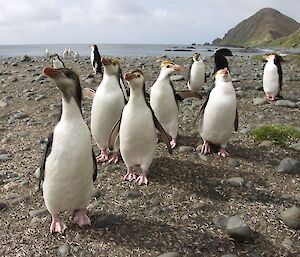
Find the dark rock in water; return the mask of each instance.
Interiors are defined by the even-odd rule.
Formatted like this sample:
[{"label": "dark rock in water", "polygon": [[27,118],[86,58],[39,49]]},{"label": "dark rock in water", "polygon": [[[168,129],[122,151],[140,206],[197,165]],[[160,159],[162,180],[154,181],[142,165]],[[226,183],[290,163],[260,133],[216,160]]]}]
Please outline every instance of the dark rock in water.
[{"label": "dark rock in water", "polygon": [[21,57],[21,62],[30,61],[31,61],[31,58],[27,55],[25,55]]},{"label": "dark rock in water", "polygon": [[277,172],[286,173],[300,173],[300,162],[297,160],[293,159],[289,157],[284,159],[283,159],[277,167],[276,170]]},{"label": "dark rock in water", "polygon": [[291,228],[295,229],[299,229],[300,227],[300,208],[299,208],[295,206],[292,207],[287,209],[281,213],[281,218],[284,223]]},{"label": "dark rock in water", "polygon": [[229,236],[240,242],[249,241],[253,239],[253,233],[250,227],[237,215],[236,216],[232,216],[228,221],[226,225],[227,232]]}]

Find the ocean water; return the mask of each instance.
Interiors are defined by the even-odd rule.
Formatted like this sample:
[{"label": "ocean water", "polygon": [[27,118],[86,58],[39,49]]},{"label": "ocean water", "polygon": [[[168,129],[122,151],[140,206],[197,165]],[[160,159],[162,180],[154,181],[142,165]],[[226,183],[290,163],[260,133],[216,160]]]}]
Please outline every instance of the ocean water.
[{"label": "ocean water", "polygon": [[[160,56],[165,55],[173,57],[178,56],[191,56],[193,53],[198,52],[204,57],[211,56],[217,48],[216,46],[193,45],[157,44],[98,44],[99,51],[102,56]],[[75,52],[78,51],[81,56],[90,56],[90,49],[88,44],[44,44],[36,45],[0,45],[0,57],[10,57],[26,55],[33,56],[45,56],[45,50],[48,49],[50,53],[55,53],[62,55],[64,49],[70,49]],[[234,55],[250,55],[264,53],[273,50],[271,49],[247,48],[239,48],[227,47],[232,50]],[[300,49],[273,49],[285,53],[288,52],[300,52]]]},{"label": "ocean water", "polygon": [[[165,55],[172,56],[191,56],[194,52],[198,52],[204,57],[212,55],[214,50],[217,49],[215,46],[192,45],[152,44],[98,44],[99,51],[101,55],[106,56],[160,56]],[[40,45],[0,45],[0,57],[9,57],[26,55],[33,56],[45,56],[45,50],[48,49],[50,53],[57,53],[61,56],[64,50],[70,48],[73,52],[78,51],[81,56],[90,56],[90,49],[88,44],[42,44]],[[242,48],[231,48],[234,53],[245,54],[246,50]],[[252,51],[256,53],[256,50]],[[181,51],[183,49],[186,51]]]}]

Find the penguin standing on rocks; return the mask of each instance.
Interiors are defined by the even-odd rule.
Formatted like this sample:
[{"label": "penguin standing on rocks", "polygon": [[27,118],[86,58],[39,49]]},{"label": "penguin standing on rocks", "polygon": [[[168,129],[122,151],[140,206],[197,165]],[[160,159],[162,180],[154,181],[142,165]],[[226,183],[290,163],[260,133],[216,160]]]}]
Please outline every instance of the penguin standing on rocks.
[{"label": "penguin standing on rocks", "polygon": [[189,90],[185,91],[178,91],[176,92],[172,83],[170,77],[174,72],[182,70],[182,66],[178,65],[171,61],[163,61],[161,65],[161,70],[159,76],[156,81],[152,86],[150,90],[150,104],[157,118],[168,135],[172,136],[171,145],[172,149],[176,146],[176,142],[178,130],[178,116],[179,112],[177,100],[182,100],[188,97],[195,97],[201,99],[202,97],[198,94]]},{"label": "penguin standing on rocks", "polygon": [[[121,117],[114,127],[110,137],[110,145],[113,145],[119,133],[120,143],[120,151],[123,159],[127,167],[127,173],[123,179],[130,181],[135,180],[140,185],[144,184],[147,185],[148,183],[147,173],[154,157],[155,151],[157,147],[157,143],[156,128],[161,134],[163,139],[167,145],[169,152],[172,152],[169,141],[170,141],[169,137],[164,130],[155,116],[153,111],[145,99],[145,86],[143,73],[139,70],[135,70],[130,73],[126,73],[124,77],[128,82],[130,87],[130,98],[123,111]],[[143,171],[137,179],[133,169],[135,165],[139,165]]]},{"label": "penguin standing on rocks", "polygon": [[265,93],[265,98],[272,101],[276,100],[277,99],[282,97],[279,95],[282,88],[282,80],[283,82],[282,70],[281,65],[282,57],[273,53],[270,54],[263,57],[267,62],[264,67],[263,80],[263,89]]},{"label": "penguin standing on rocks", "polygon": [[50,55],[50,59],[52,62],[52,66],[54,69],[58,69],[65,68],[65,64],[64,63],[60,58],[58,54],[54,53],[55,54]]},{"label": "penguin standing on rocks", "polygon": [[121,69],[118,61],[111,59],[106,58],[102,58],[102,62],[104,67],[104,71],[103,78],[95,93],[93,100],[91,112],[91,129],[92,135],[96,143],[101,151],[97,157],[97,161],[102,162],[108,161],[116,163],[118,160],[118,149],[114,148],[113,155],[109,159],[109,139],[110,133],[114,125],[120,117],[123,109],[128,99],[126,91],[123,82]]},{"label": "penguin standing on rocks", "polygon": [[74,72],[69,69],[54,69],[47,66],[43,71],[45,75],[52,79],[60,91],[62,96],[62,112],[60,120],[54,129],[53,133],[50,135],[41,164],[41,179],[44,180],[43,185],[43,193],[45,204],[52,217],[52,222],[50,228],[50,232],[56,232],[63,233],[66,228],[66,226],[59,216],[59,213],[65,211],[74,211],[74,222],[80,226],[88,225],[92,224],[86,212],[86,208],[92,196],[93,182],[96,178],[97,174],[97,166],[94,154],[91,145],[91,137],[89,129],[83,119],[81,109],[81,101],[82,97],[80,84],[78,76]]},{"label": "penguin standing on rocks", "polygon": [[[228,152],[225,150],[234,128],[236,132],[238,128],[238,118],[236,96],[235,90],[233,86],[229,70],[226,66],[225,68],[218,70],[215,74],[215,86],[212,90],[204,103],[200,109],[200,114],[202,114],[200,121],[200,134],[204,142],[200,153],[207,154],[211,152],[210,148],[210,144],[219,145],[220,147],[218,154],[224,157],[229,156]],[[216,67],[220,65],[217,62]]]},{"label": "penguin standing on rocks", "polygon": [[190,91],[199,92],[206,82],[205,65],[201,56],[199,53],[194,53],[192,57],[192,58],[188,72],[188,78],[187,85]]},{"label": "penguin standing on rocks", "polygon": [[91,63],[95,74],[99,73],[103,74],[102,67],[101,57],[99,52],[98,49],[97,45],[93,44],[94,45],[90,45],[91,51]]}]

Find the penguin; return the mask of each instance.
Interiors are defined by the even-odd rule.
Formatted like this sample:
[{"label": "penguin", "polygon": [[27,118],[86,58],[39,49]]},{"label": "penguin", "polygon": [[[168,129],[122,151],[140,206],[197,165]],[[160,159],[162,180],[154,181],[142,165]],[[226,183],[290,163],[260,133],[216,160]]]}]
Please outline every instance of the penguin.
[{"label": "penguin", "polygon": [[187,85],[189,89],[189,90],[197,92],[201,92],[200,91],[202,87],[206,82],[205,65],[201,56],[199,53],[194,53],[192,57],[191,64],[190,62],[188,73],[188,78]]},{"label": "penguin", "polygon": [[101,57],[100,53],[99,53],[97,45],[93,44],[94,45],[90,45],[91,51],[91,63],[95,74],[99,73],[102,74],[103,74],[102,68]]},{"label": "penguin", "polygon": [[103,78],[94,95],[93,100],[91,112],[91,130],[93,138],[96,143],[101,151],[97,157],[97,161],[102,162],[108,161],[109,163],[112,162],[116,163],[118,160],[118,149],[114,149],[113,155],[109,158],[108,152],[109,144],[108,146],[110,133],[114,125],[120,117],[123,109],[125,105],[128,100],[127,94],[123,83],[121,70],[120,65],[115,59],[102,58],[102,62],[104,69]]},{"label": "penguin", "polygon": [[50,53],[47,47],[45,50],[45,54],[46,58],[49,58],[51,54]]},{"label": "penguin", "polygon": [[91,137],[90,132],[82,116],[81,107],[82,94],[79,79],[76,73],[69,69],[64,68],[60,69],[54,69],[50,67],[46,67],[43,71],[44,74],[52,79],[61,93],[62,97],[62,111],[60,119],[53,132],[50,134],[41,163],[41,178],[43,181],[43,195],[46,207],[52,216],[52,222],[50,226],[50,233],[54,232],[63,233],[67,227],[63,220],[59,217],[59,213],[65,211],[74,211],[74,222],[80,226],[88,225],[92,224],[86,212],[86,208],[92,196],[93,184],[97,175],[97,163],[91,145]]},{"label": "penguin", "polygon": [[199,128],[200,134],[204,142],[202,146],[201,153],[206,154],[210,153],[210,144],[220,145],[220,148],[218,154],[224,157],[229,156],[229,153],[225,150],[234,128],[236,132],[238,128],[238,114],[237,109],[236,94],[232,82],[229,70],[226,66],[225,68],[217,71],[215,75],[215,87],[211,91],[208,97],[200,109],[202,116],[200,120],[200,124]]},{"label": "penguin", "polygon": [[76,51],[73,56],[74,60],[78,60],[80,56],[79,55],[78,51]]},{"label": "penguin", "polygon": [[55,54],[50,55],[50,58],[52,62],[52,67],[55,69],[65,68],[65,64],[64,63],[60,58],[58,54],[54,53]]},{"label": "penguin", "polygon": [[177,100],[181,101],[188,97],[195,97],[200,99],[202,98],[200,94],[188,90],[186,91],[178,91],[176,92],[172,83],[170,77],[174,72],[182,70],[182,67],[168,60],[162,62],[161,66],[161,70],[159,76],[156,81],[152,86],[150,90],[150,104],[157,118],[163,127],[167,134],[171,136],[172,138],[171,142],[170,142],[172,149],[176,146],[176,142],[178,130],[178,114],[179,112]]},{"label": "penguin", "polygon": [[269,100],[273,101],[279,98],[281,98],[280,93],[282,89],[282,83],[283,79],[281,63],[282,59],[282,57],[273,53],[270,54],[263,57],[267,62],[264,67],[263,78],[263,89],[265,94],[265,98]]},{"label": "penguin", "polygon": [[228,56],[232,56],[232,52],[229,49],[225,48],[221,48],[216,50],[215,51],[213,55],[214,61],[214,65],[212,75],[214,75],[218,70],[226,68],[230,71],[227,58],[225,57]]},{"label": "penguin", "polygon": [[63,52],[63,59],[68,59],[68,49],[65,48]]},{"label": "penguin", "polygon": [[[111,133],[109,144],[113,145],[119,133],[120,145],[120,153],[127,167],[127,172],[123,179],[130,181],[135,180],[140,185],[148,185],[148,181],[147,174],[152,163],[157,146],[156,128],[161,134],[163,139],[167,146],[170,154],[172,151],[170,144],[170,138],[166,133],[153,112],[145,97],[145,85],[143,72],[139,70],[135,70],[125,74],[124,79],[129,82],[130,90],[130,95],[129,100],[123,110],[121,117],[115,125]],[[137,178],[133,170],[134,165],[139,165],[142,170],[141,174]]]}]

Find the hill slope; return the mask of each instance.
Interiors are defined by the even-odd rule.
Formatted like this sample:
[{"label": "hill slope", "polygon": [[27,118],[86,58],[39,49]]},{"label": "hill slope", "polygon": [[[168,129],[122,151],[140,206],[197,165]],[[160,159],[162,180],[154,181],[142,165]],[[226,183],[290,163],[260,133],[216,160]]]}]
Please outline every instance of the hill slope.
[{"label": "hill slope", "polygon": [[300,26],[298,22],[274,9],[270,8],[264,8],[259,11],[255,14],[247,19],[241,22],[236,26],[228,31],[225,35],[223,39],[217,39],[212,43],[215,45],[224,45],[247,46],[257,46],[266,45],[270,42],[278,38],[284,37],[288,36],[297,30]]},{"label": "hill slope", "polygon": [[286,37],[283,37],[275,40],[270,43],[270,46],[290,47],[300,48],[300,28],[290,35]]}]

